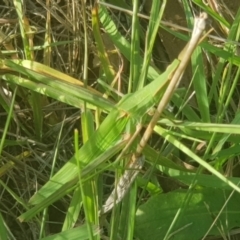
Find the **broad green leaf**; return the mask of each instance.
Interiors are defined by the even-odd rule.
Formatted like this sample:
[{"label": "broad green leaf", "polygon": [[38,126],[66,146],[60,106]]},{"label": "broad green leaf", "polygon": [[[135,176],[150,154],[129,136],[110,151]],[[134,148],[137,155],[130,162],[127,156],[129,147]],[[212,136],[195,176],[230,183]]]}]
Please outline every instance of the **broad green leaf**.
[{"label": "broad green leaf", "polygon": [[[151,198],[144,204],[139,207],[136,213],[135,231],[135,235],[138,239],[143,240],[151,239],[152,240],[166,239],[177,240],[187,240],[185,239],[197,240],[201,239],[207,232],[209,229],[209,235],[217,236],[221,236],[219,229],[226,235],[232,229],[240,226],[240,206],[239,208],[240,194],[235,193],[228,199],[231,192],[219,189],[207,188],[208,189],[197,190],[193,190],[189,193],[185,190],[180,190],[164,194],[160,194]],[[172,223],[173,225],[167,239],[165,237],[170,227]],[[177,213],[180,213],[174,224],[173,221]],[[228,201],[225,207],[222,206]]]},{"label": "broad green leaf", "polygon": [[[88,230],[86,225],[82,225],[82,226],[70,229],[57,234],[51,235],[47,237],[40,239],[43,240],[64,240],[69,239],[74,240],[85,239],[89,239]],[[96,236],[97,235],[101,233],[97,227],[92,227],[94,235]]]}]

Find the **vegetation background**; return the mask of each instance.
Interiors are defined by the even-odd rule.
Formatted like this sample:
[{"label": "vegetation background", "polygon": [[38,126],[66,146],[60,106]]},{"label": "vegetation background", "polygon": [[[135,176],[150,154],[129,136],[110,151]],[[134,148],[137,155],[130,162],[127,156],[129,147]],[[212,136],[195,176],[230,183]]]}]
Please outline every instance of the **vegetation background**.
[{"label": "vegetation background", "polygon": [[[58,0],[3,0],[1,4],[0,31],[1,52],[0,57],[0,160],[0,239],[125,239],[239,239],[240,215],[240,172],[239,168],[240,142],[239,82],[240,66],[239,48],[240,20],[239,1],[193,0],[132,1],[109,0],[96,3],[91,1]],[[161,115],[147,144],[143,150],[144,165],[129,164],[137,146],[168,86],[172,76],[179,64],[178,56],[190,39],[194,19],[201,11],[209,14],[208,29],[214,29],[196,48],[180,83],[167,107]],[[121,179],[124,183],[118,187],[126,195],[106,213],[100,213],[106,200]],[[114,202],[120,197],[119,193],[114,195]]]}]

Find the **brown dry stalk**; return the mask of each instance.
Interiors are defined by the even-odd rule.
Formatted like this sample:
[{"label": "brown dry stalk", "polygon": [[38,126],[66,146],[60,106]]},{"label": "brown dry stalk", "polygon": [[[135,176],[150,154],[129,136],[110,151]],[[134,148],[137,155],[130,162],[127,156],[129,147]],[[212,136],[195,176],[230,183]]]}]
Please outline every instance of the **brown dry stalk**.
[{"label": "brown dry stalk", "polygon": [[135,154],[133,154],[132,160],[138,159],[141,155],[144,147],[146,146],[147,142],[152,134],[154,128],[157,123],[158,120],[163,111],[169,102],[174,92],[177,85],[178,85],[190,59],[193,52],[198,45],[201,38],[202,34],[205,29],[206,25],[207,15],[206,13],[201,13],[199,17],[195,18],[194,26],[191,39],[190,39],[189,43],[186,48],[181,53],[179,57],[181,62],[180,63],[178,67],[174,73],[172,78],[161,100],[160,101],[155,113],[147,127],[145,132],[141,139],[141,140],[137,147]]}]

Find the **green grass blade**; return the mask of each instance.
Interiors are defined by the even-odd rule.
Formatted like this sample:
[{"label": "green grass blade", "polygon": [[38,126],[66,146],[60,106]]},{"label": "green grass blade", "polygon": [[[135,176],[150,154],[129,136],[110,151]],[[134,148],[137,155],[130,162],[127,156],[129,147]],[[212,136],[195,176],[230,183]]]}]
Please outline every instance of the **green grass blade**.
[{"label": "green grass blade", "polygon": [[[101,6],[99,10],[99,14],[100,20],[103,25],[103,26],[117,48],[119,48],[120,52],[129,60],[130,60],[130,45],[128,41],[119,33],[116,26],[109,15],[105,7]],[[157,72],[153,67],[149,67],[148,76],[148,78],[152,80],[158,77],[158,73]],[[142,58],[140,56],[139,59],[141,59],[141,62],[143,62]]]},{"label": "green grass blade", "polygon": [[101,35],[100,30],[100,26],[98,16],[98,10],[95,6],[92,11],[92,18],[93,32],[96,43],[96,47],[97,45],[99,59],[103,68],[104,74],[105,72],[106,79],[109,84],[113,81],[115,74],[113,67],[112,67],[108,58],[108,55],[105,49]]},{"label": "green grass blade", "polygon": [[104,110],[109,111],[114,108],[113,103],[106,99],[92,92],[85,88],[78,86],[72,86],[62,82],[56,82],[58,81],[53,82],[48,78],[41,76],[38,77],[35,73],[35,80],[39,80],[40,82],[44,82],[47,80],[46,84],[44,83],[38,83],[24,78],[18,77],[14,75],[8,74],[3,75],[3,80],[12,83],[25,87],[29,89],[53,98],[70,105],[79,108],[83,107],[84,101],[88,102],[87,107],[95,110],[97,106]]},{"label": "green grass blade", "polygon": [[0,239],[3,240],[7,240],[8,239],[7,234],[7,229],[6,229],[4,220],[0,212]]},{"label": "green grass blade", "polygon": [[131,45],[130,52],[131,50],[130,61],[130,73],[128,85],[128,93],[135,92],[139,77],[140,73],[140,67],[141,67],[139,59],[140,47],[139,28],[140,27],[138,18],[137,13],[138,13],[139,1],[137,0],[133,2],[133,8],[132,27],[131,41]]},{"label": "green grass blade", "polygon": [[[35,60],[34,59],[33,51],[30,50],[30,43],[33,37],[33,33],[30,33],[31,31],[28,20],[24,14],[23,9],[23,2],[14,0],[14,4],[18,15],[20,29],[22,40],[24,47],[25,59],[31,60]],[[29,101],[31,108],[32,106],[35,131],[36,136],[38,140],[42,139],[43,122],[42,101],[43,96],[42,96],[35,92],[31,92],[31,94],[29,100]]]},{"label": "green grass blade", "polygon": [[74,191],[70,204],[67,210],[66,216],[63,224],[62,231],[63,232],[69,229],[72,229],[76,223],[78,219],[79,215],[82,205],[82,201],[80,188],[78,186]]},{"label": "green grass blade", "polygon": [[[129,201],[128,208],[128,214],[126,215],[125,222],[122,224],[126,226],[126,223],[128,223],[127,228],[125,232],[125,239],[126,239],[130,240],[134,238],[134,228],[136,208],[137,194],[137,186],[136,181],[131,188],[131,189],[129,193],[129,198],[128,203]],[[124,217],[124,216],[125,215],[121,216]]]},{"label": "green grass blade", "polygon": [[157,34],[159,29],[160,24],[164,11],[166,4],[166,0],[162,1],[154,0],[152,4],[149,23],[148,28],[146,41],[146,45],[144,59],[141,73],[140,78],[137,89],[141,89],[145,84],[146,78],[151,70],[149,66],[150,61],[152,57],[152,52]]},{"label": "green grass blade", "polygon": [[[81,189],[81,193],[85,215],[86,218],[88,223],[86,224],[90,224],[99,225],[98,210],[98,196],[97,187],[98,175],[97,175],[92,178],[87,180],[82,186]],[[82,115],[81,119],[83,143],[85,144],[94,133],[94,122],[93,117],[90,111],[86,109],[86,112],[83,112]],[[81,170],[81,162],[79,162],[79,173]],[[96,239],[91,232],[91,234],[91,239]],[[79,182],[81,179],[81,175],[79,175]],[[92,226],[89,226],[89,230],[90,228]],[[78,146],[75,147],[78,148]],[[78,183],[81,184],[81,182]]]},{"label": "green grass blade", "polygon": [[175,138],[168,134],[163,128],[157,127],[157,132],[167,140],[173,144],[174,146],[178,148],[199,164],[205,169],[206,169],[221,180],[222,181],[227,184],[233,189],[240,193],[240,189],[239,186],[238,186],[232,182],[220,173],[208,163],[199,157],[193,152],[183,144]]},{"label": "green grass blade", "polygon": [[3,133],[1,138],[0,145],[0,155],[1,155],[4,145],[5,140],[8,130],[10,123],[11,120],[14,113],[13,112],[15,100],[18,88],[19,87],[16,87],[13,94],[11,103],[9,109],[8,115],[5,125]]}]

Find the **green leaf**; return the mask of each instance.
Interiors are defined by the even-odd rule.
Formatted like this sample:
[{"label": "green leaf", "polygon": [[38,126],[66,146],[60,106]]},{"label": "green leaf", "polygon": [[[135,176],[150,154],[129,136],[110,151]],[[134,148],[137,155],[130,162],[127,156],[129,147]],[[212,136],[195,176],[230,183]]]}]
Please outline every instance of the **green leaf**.
[{"label": "green leaf", "polygon": [[4,220],[1,214],[0,215],[0,239],[3,240],[7,240],[8,239],[7,235],[7,231]]},{"label": "green leaf", "polygon": [[[197,177],[195,173],[185,172],[181,172],[176,170],[174,171],[169,171],[169,175],[173,178],[175,178],[177,179],[185,184],[190,185],[194,182],[197,186],[206,187],[218,188],[223,189],[230,190],[232,189],[229,185],[218,178],[216,176],[212,175],[198,174]],[[227,179],[233,183],[237,185],[239,184],[240,180],[240,178],[234,177],[228,177]]]},{"label": "green leaf", "polygon": [[[240,206],[239,208],[240,194],[235,193],[230,198],[225,208],[223,207],[232,191],[226,191],[219,189],[207,188],[209,189],[197,190],[191,191],[190,195],[186,190],[181,190],[174,192],[153,196],[149,201],[138,208],[136,215],[135,235],[142,240],[149,239],[153,240],[166,239],[187,240],[185,239],[197,240],[202,238],[208,230],[210,230],[209,235],[220,236],[219,229],[221,229],[225,235],[233,228],[240,226]],[[168,238],[164,238],[176,214],[184,205],[184,208],[173,226]],[[216,222],[214,225],[213,223],[216,218]],[[220,212],[220,216],[217,216]]]},{"label": "green leaf", "polygon": [[[47,237],[40,239],[43,240],[64,240],[69,239],[74,240],[85,239],[89,239],[88,230],[86,225],[82,225],[82,226],[75,228],[67,230],[57,234],[51,235]],[[94,235],[100,234],[99,233],[99,229],[97,227],[93,227],[93,229]]]},{"label": "green leaf", "polygon": [[[39,63],[33,61],[23,60],[22,61],[16,60],[0,60],[0,68],[14,73],[15,75],[6,73],[3,77],[3,80],[5,80],[27,88],[33,91],[49,96],[58,100],[73,105],[71,106],[82,107],[84,101],[91,105],[97,106],[105,110],[110,111],[114,107],[113,103],[106,99],[101,96],[103,95],[90,87],[84,88],[82,82],[58,71]],[[23,76],[22,79],[19,75]]]}]

